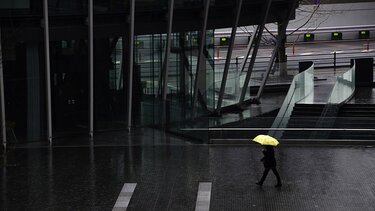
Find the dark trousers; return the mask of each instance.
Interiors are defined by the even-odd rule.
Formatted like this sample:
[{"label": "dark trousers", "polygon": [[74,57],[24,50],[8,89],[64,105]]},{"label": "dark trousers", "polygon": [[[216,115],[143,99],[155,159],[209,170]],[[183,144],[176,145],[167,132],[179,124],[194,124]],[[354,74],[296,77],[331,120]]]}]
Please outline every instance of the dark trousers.
[{"label": "dark trousers", "polygon": [[281,180],[278,172],[275,167],[270,167],[272,168],[265,168],[263,174],[263,175],[260,181],[259,182],[259,183],[263,183],[267,176],[269,171],[272,170],[272,172],[273,172],[277,179],[277,184],[281,184]]}]

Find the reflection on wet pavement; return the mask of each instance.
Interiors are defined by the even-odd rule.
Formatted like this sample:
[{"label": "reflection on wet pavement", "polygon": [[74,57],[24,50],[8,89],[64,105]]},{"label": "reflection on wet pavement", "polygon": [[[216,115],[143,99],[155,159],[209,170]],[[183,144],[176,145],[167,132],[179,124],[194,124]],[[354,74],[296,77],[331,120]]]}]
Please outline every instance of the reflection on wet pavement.
[{"label": "reflection on wet pavement", "polygon": [[1,160],[1,209],[8,210],[112,210],[125,183],[137,183],[127,210],[195,210],[199,185],[201,181],[211,183],[210,210],[299,210],[303,208],[309,210],[317,209],[328,210],[375,210],[375,148],[365,147],[317,147],[280,146],[276,151],[279,172],[283,181],[283,187],[279,189],[273,187],[277,180],[270,174],[262,188],[254,184],[262,174],[263,167],[259,160],[262,156],[261,147],[247,146],[215,146],[182,144],[178,145],[100,146],[93,145],[46,147],[29,147],[17,148]]}]

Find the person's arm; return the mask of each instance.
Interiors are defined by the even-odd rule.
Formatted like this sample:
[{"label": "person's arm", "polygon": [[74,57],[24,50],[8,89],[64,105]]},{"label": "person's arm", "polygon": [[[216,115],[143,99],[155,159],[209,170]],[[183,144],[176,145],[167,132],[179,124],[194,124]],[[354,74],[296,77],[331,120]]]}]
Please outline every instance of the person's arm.
[{"label": "person's arm", "polygon": [[263,161],[265,160],[266,156],[266,151],[264,150],[262,151],[263,155],[263,159],[262,157],[260,161],[264,162]]}]

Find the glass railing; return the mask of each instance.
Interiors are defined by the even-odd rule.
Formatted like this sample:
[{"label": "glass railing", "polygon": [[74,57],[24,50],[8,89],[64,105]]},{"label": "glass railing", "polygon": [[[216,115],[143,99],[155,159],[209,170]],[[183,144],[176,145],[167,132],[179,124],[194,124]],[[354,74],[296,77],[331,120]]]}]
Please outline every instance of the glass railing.
[{"label": "glass railing", "polygon": [[[249,59],[245,67],[245,71],[241,72],[240,67],[243,58],[238,59],[234,58],[231,61],[229,66],[227,80],[225,86],[223,99],[222,104],[222,108],[234,105],[238,103],[240,98],[246,76],[249,63]],[[259,88],[265,75],[265,69],[269,61],[262,57],[257,59],[248,85],[244,100],[250,100],[252,94],[254,95],[257,93],[250,93],[250,86],[255,91]],[[214,99],[210,99],[211,102],[215,102],[215,108],[216,108],[220,90],[224,70],[225,62],[224,60],[215,60],[215,67],[214,82],[208,85],[206,92],[215,93],[208,95]],[[292,77],[284,77],[280,75],[278,66],[274,64],[274,67],[271,72],[268,78],[266,86],[289,84],[292,82]],[[287,66],[287,74],[290,76],[294,76],[298,71],[297,66],[294,62],[290,62]]]},{"label": "glass railing", "polygon": [[[241,84],[245,81],[246,74],[242,73],[242,75],[238,70],[236,63],[231,63],[229,67],[227,79],[222,103],[222,107],[230,106],[238,103],[238,100],[241,93],[242,88]],[[206,96],[209,96],[208,99],[209,102],[214,105],[214,108],[216,108],[221,86],[224,66],[219,65],[215,64],[215,70],[214,77],[210,75],[210,78],[214,78],[214,81],[209,84],[205,93],[211,93]],[[252,80],[249,86],[253,86],[260,85],[260,83]]]},{"label": "glass railing", "polygon": [[[168,125],[168,130],[191,137],[207,140],[216,140],[237,139],[242,140],[245,136],[247,141],[259,134],[267,134],[274,122],[277,122],[274,117],[259,117],[262,113],[275,112],[282,104],[273,103],[271,104],[263,104],[261,113],[258,109],[248,109],[238,114],[228,113],[219,117],[201,116],[197,115],[189,119],[185,117],[185,121],[175,121]],[[287,80],[281,77],[276,67],[274,73],[268,78],[272,81],[267,85],[284,83],[288,84],[293,83],[295,95],[291,99],[296,101],[301,100],[307,101],[312,100],[313,82],[313,66],[309,71],[300,74],[294,79]],[[222,107],[233,105],[238,103],[238,97],[241,91],[246,75],[246,71],[241,73],[237,67],[237,63],[233,59],[229,67],[228,76],[223,101]],[[211,84],[207,84],[207,90],[203,94],[209,92],[215,95],[210,95],[216,106],[219,93],[224,65],[215,63],[215,81]],[[264,69],[260,68],[254,70],[248,87],[254,87],[259,86],[263,78]],[[288,72],[295,74],[296,70],[289,70],[288,64]],[[281,99],[284,99],[285,95],[281,94]],[[250,95],[246,95],[246,99],[250,99]],[[260,63],[256,63],[256,66],[263,65]],[[277,119],[284,119],[278,117]]]},{"label": "glass railing", "polygon": [[[224,139],[232,136],[232,138],[239,138],[245,136],[251,138],[260,133],[267,133],[274,120],[274,117],[256,117],[259,115],[277,110],[282,105],[277,103],[275,103],[262,105],[261,113],[258,108],[252,109],[250,108],[238,114],[228,113],[218,117],[204,115],[200,110],[200,115],[195,115],[190,118],[186,116],[184,121],[173,120],[173,118],[168,119],[172,122],[168,125],[168,130],[194,138],[207,140]],[[237,104],[246,75],[246,71],[241,73],[238,67],[239,66],[235,59],[232,59],[229,69],[223,101],[222,108]],[[215,71],[213,75],[211,75],[211,71],[207,71],[206,76],[215,80],[210,83],[206,80],[206,90],[201,94],[206,97],[207,102],[214,102],[214,108],[209,110],[213,112],[217,105],[217,100],[219,95],[224,64],[216,61],[215,64]],[[254,78],[250,79],[249,87],[260,87],[262,76],[264,73],[264,68],[257,68],[253,73]],[[280,78],[276,68],[276,72],[270,77],[273,84],[287,83],[290,84],[292,79],[287,81]],[[256,63],[256,67],[265,65],[263,63],[258,61],[260,63]],[[248,130],[239,132],[237,128],[245,128]],[[250,92],[247,92],[246,99],[250,99]],[[290,71],[290,74],[295,74],[296,70]],[[286,94],[280,94],[283,100]],[[175,114],[180,113],[175,110]],[[201,106],[196,105],[198,109]]]},{"label": "glass railing", "polygon": [[[312,63],[312,66],[303,72],[300,73],[295,76],[291,84],[288,92],[276,118],[272,125],[272,128],[286,128],[292,111],[293,111],[294,105],[298,102],[303,102],[307,103],[313,101],[314,81],[314,66]],[[276,130],[272,130],[268,134],[274,137],[279,138],[283,135],[283,131]]]},{"label": "glass railing", "polygon": [[[336,119],[338,113],[341,106],[349,100],[354,95],[355,89],[355,63],[351,68],[340,76],[338,76],[327,103],[324,108],[320,117],[316,124],[315,128],[330,128],[334,126]],[[329,138],[331,131],[324,131],[322,132],[316,131],[311,134],[310,139],[318,139]]]},{"label": "glass railing", "polygon": [[335,84],[327,104],[342,104],[346,102],[354,93],[355,89],[355,64],[354,64],[351,69],[350,69],[346,72],[340,76],[338,76]]}]

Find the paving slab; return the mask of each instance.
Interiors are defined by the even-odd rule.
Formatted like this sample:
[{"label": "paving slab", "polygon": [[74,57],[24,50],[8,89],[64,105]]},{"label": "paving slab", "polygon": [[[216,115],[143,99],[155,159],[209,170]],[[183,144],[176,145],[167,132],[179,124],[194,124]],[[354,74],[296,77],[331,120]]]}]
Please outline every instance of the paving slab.
[{"label": "paving slab", "polygon": [[260,146],[253,145],[249,146],[192,145],[188,143],[183,145],[140,145],[136,146],[114,145],[110,146],[96,145],[89,146],[29,147],[16,148],[5,157],[1,157],[0,210],[109,210],[113,209],[125,183],[138,183],[128,205],[127,210],[195,210],[200,182],[211,183],[210,210],[364,210],[375,210],[375,148],[362,146],[281,146],[276,149],[277,166],[284,185],[280,189],[274,187],[277,181],[271,172],[261,188],[254,183],[261,177],[263,169],[260,159],[262,155]]}]

